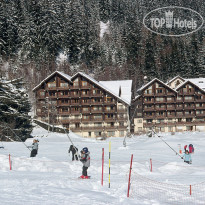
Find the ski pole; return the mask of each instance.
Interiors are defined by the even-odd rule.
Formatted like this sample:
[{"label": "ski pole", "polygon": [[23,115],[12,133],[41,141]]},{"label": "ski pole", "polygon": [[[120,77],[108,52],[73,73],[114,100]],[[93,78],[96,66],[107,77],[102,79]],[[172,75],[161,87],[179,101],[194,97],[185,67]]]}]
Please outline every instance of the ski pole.
[{"label": "ski pole", "polygon": [[173,149],[168,143],[159,136],[157,134],[154,130],[152,130],[156,135],[156,136],[164,142],[169,148],[173,150],[176,154],[177,155],[182,159],[182,156],[178,154],[178,152]]}]

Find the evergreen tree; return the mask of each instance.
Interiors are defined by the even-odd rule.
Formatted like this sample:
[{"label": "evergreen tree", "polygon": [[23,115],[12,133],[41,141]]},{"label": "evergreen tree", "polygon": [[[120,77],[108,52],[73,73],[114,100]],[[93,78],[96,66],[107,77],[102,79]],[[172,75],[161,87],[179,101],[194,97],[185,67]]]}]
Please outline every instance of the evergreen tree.
[{"label": "evergreen tree", "polygon": [[8,129],[5,127],[10,127],[16,134],[18,136],[24,141],[29,137],[32,130],[31,119],[31,117],[27,114],[30,112],[31,106],[30,101],[29,103],[28,97],[25,91],[25,89],[23,89],[23,84],[22,79],[18,79],[10,81],[6,81],[5,79],[0,79],[0,120],[1,124],[5,126],[4,131],[2,127],[1,129],[2,131],[1,136],[9,135],[8,134],[8,133],[13,140],[18,140],[14,134]]}]

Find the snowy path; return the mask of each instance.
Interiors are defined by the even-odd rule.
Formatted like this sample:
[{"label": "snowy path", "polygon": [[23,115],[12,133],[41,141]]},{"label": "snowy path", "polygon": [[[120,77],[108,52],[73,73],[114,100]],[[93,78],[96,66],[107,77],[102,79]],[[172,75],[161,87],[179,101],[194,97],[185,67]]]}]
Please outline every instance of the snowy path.
[{"label": "snowy path", "polygon": [[[103,204],[137,204],[141,205],[146,204],[164,204],[164,199],[159,197],[157,192],[151,186],[152,195],[149,196],[142,192],[134,194],[139,187],[136,186],[136,179],[140,183],[138,174],[151,180],[163,183],[182,185],[196,184],[205,181],[205,162],[203,158],[204,154],[205,137],[205,133],[180,133],[173,136],[167,134],[164,138],[172,146],[178,151],[178,144],[181,143],[182,145],[192,143],[195,145],[196,152],[193,156],[193,165],[186,165],[178,156],[161,141],[157,138],[148,138],[144,136],[135,137],[127,139],[127,147],[123,147],[123,138],[112,138],[105,141],[97,141],[94,139],[83,139],[71,133],[71,137],[75,145],[80,149],[87,146],[91,153],[91,166],[88,170],[88,174],[92,176],[90,180],[81,180],[77,177],[81,175],[82,164],[78,161],[73,162],[67,152],[70,144],[66,135],[63,134],[51,133],[46,137],[40,137],[47,135],[46,131],[40,128],[35,128],[33,134],[39,137],[39,153],[36,158],[29,158],[30,153],[22,143],[16,142],[12,142],[4,143],[5,149],[0,149],[0,175],[1,187],[0,204],[14,205],[27,204],[44,204],[48,205],[61,204]],[[131,154],[134,154],[134,158],[132,176],[131,197],[127,199],[127,185]],[[108,188],[108,160],[109,140],[111,141],[111,188]],[[101,186],[101,173],[102,169],[101,165],[102,151],[103,147],[105,151],[104,186]],[[12,164],[12,171],[9,170],[8,154],[11,154]],[[148,171],[150,167],[149,160],[151,157],[153,161],[153,172]],[[29,145],[32,143],[32,139],[28,139],[25,144]]]}]

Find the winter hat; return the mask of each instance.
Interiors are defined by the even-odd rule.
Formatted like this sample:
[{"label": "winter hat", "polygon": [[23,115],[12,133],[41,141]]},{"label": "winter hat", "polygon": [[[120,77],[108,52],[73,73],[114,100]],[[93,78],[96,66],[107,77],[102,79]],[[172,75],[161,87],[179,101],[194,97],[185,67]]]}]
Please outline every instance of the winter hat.
[{"label": "winter hat", "polygon": [[83,150],[86,154],[88,152],[88,148],[86,147],[84,147]]}]

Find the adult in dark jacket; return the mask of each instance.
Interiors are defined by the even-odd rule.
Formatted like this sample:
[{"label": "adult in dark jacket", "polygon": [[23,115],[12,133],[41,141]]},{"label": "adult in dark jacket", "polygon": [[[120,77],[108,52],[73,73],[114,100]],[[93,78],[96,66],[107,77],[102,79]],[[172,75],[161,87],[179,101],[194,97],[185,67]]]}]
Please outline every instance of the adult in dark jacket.
[{"label": "adult in dark jacket", "polygon": [[70,145],[70,147],[68,151],[68,153],[72,152],[72,161],[76,160],[74,159],[78,160],[78,148],[72,145]]},{"label": "adult in dark jacket", "polygon": [[87,174],[87,170],[89,166],[90,168],[90,152],[89,152],[87,147],[84,147],[81,151],[81,156],[80,160],[83,164],[82,172],[82,176],[80,178],[86,179],[89,178]]}]

